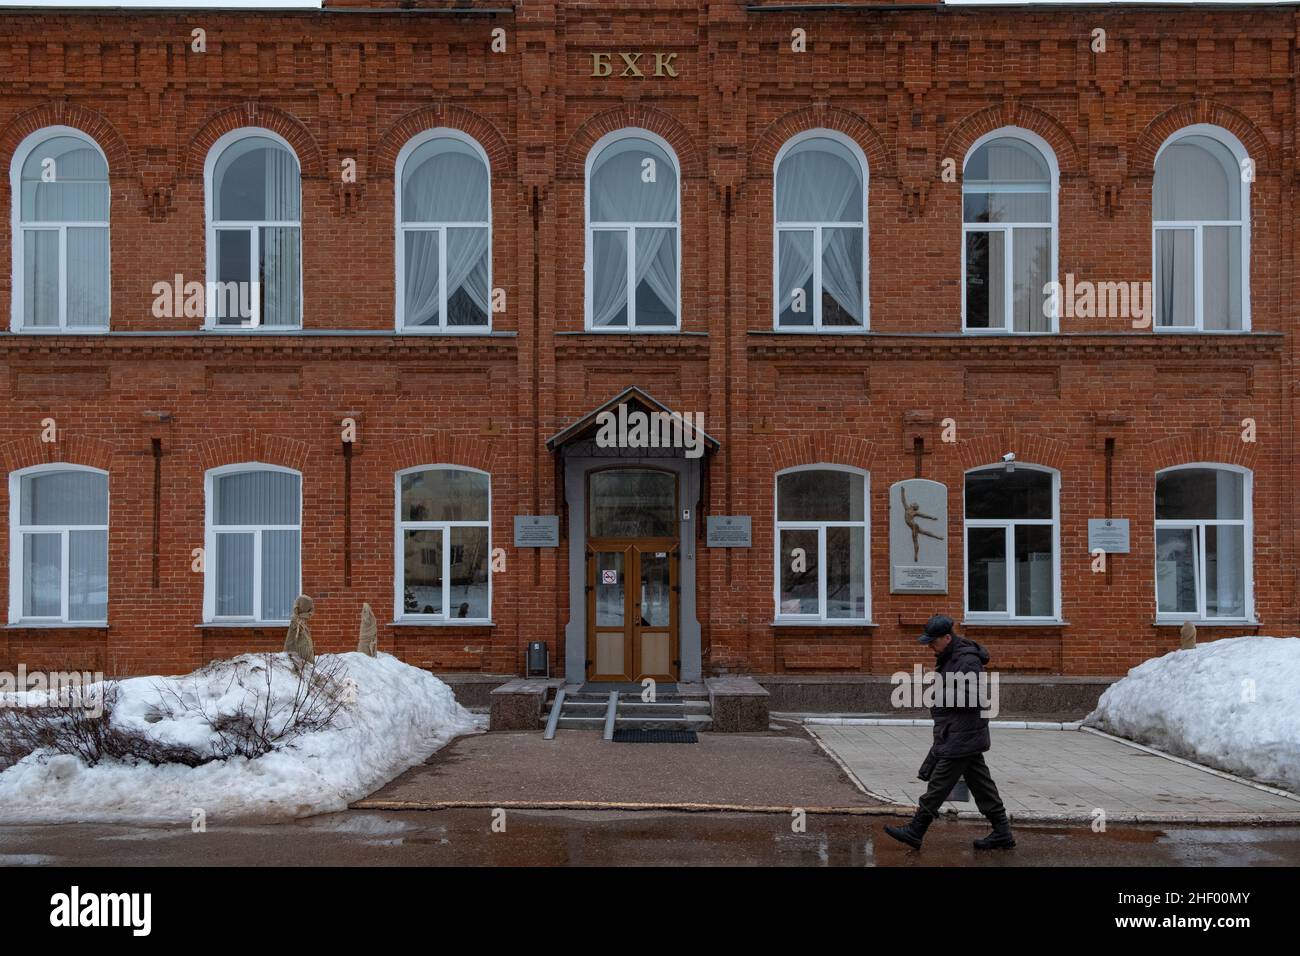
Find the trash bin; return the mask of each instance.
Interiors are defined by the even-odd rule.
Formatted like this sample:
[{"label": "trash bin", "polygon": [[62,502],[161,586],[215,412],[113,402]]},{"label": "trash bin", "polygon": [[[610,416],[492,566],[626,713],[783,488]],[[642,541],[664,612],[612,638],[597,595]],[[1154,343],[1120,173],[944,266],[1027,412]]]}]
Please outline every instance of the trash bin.
[{"label": "trash bin", "polygon": [[540,677],[549,678],[549,653],[547,644],[543,642],[530,642],[527,651],[526,677]]}]

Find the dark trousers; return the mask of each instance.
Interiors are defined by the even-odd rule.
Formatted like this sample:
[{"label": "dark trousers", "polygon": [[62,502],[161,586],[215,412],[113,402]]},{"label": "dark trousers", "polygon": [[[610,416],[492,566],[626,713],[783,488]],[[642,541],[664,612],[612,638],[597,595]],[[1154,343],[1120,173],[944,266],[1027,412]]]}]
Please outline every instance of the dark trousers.
[{"label": "dark trousers", "polygon": [[977,753],[958,757],[940,758],[934,767],[925,793],[918,801],[920,808],[933,817],[938,817],[942,805],[959,779],[964,777],[981,813],[991,820],[996,820],[1005,815],[1005,809],[982,753]]}]

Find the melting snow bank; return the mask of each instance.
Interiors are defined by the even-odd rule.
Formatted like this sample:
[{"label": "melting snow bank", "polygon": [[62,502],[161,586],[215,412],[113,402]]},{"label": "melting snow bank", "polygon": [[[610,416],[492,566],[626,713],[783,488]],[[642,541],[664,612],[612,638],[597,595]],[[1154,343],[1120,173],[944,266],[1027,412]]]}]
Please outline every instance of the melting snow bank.
[{"label": "melting snow bank", "polygon": [[[318,657],[321,668],[335,658],[344,703],[328,728],[310,731],[254,759],[237,756],[196,766],[105,760],[89,767],[76,756],[37,751],[0,773],[0,823],[109,822],[117,821],[190,823],[197,809],[210,821],[237,817],[290,818],[340,810],[423,760],[456,736],[483,730],[483,722],[457,703],[449,687],[433,675],[384,653],[373,659],[358,652]],[[209,714],[230,713],[252,694],[266,695],[268,659],[272,664],[271,699],[275,706],[290,706],[300,686],[287,655],[248,655],[212,664],[184,677],[147,677],[121,680],[112,723],[145,733],[151,740],[214,752],[218,737],[196,709],[199,704]]]},{"label": "melting snow bank", "polygon": [[1096,708],[1084,724],[1221,770],[1300,793],[1300,637],[1279,638],[1258,636],[1221,639],[1191,649],[1175,651],[1137,666],[1103,693]]}]

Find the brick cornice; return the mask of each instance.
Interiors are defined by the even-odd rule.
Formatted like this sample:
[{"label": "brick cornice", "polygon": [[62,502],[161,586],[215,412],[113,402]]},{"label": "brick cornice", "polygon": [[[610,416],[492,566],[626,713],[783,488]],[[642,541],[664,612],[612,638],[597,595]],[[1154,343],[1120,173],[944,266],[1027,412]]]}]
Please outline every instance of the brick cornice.
[{"label": "brick cornice", "polygon": [[0,334],[0,358],[6,361],[26,359],[47,360],[55,356],[61,361],[95,359],[110,361],[132,358],[174,358],[180,360],[261,361],[363,359],[384,361],[403,360],[467,360],[512,359],[518,347],[514,336],[473,337],[393,336],[278,336],[271,338],[248,336],[183,337],[105,336],[33,336]]},{"label": "brick cornice", "polygon": [[709,339],[702,336],[681,337],[670,335],[620,336],[595,333],[585,338],[569,337],[557,339],[554,354],[557,359],[595,359],[690,358],[707,359],[709,355]]},{"label": "brick cornice", "polygon": [[1236,335],[1164,335],[1135,333],[1096,335],[1024,337],[988,336],[914,337],[871,335],[853,336],[837,335],[812,336],[750,332],[747,347],[751,359],[864,357],[873,359],[930,360],[984,360],[1070,361],[1099,358],[1141,360],[1218,357],[1240,361],[1255,358],[1282,358],[1285,347],[1285,336],[1271,332]]}]

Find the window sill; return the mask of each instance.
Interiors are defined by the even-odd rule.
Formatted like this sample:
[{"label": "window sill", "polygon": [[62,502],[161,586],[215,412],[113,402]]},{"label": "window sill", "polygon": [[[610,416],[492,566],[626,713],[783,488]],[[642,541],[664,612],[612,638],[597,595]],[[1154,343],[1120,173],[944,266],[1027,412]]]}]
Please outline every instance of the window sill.
[{"label": "window sill", "polygon": [[826,327],[819,328],[813,327],[781,327],[777,326],[772,331],[779,334],[800,335],[870,335],[870,329],[865,327],[846,327],[842,328]]},{"label": "window sill", "polygon": [[109,630],[109,624],[105,622],[100,623],[90,622],[35,621],[17,621],[6,624],[7,629],[15,630],[32,629],[70,629],[93,630]]},{"label": "window sill", "polygon": [[1157,620],[1152,622],[1152,627],[1172,627],[1181,628],[1183,624],[1189,622],[1198,628],[1207,627],[1262,627],[1262,621],[1242,618],[1233,619],[1223,618],[1205,620],[1192,618],[1179,618],[1181,619]]},{"label": "window sill", "polygon": [[881,625],[868,621],[851,620],[837,621],[809,620],[805,621],[788,619],[775,619],[769,625],[775,627],[812,628],[875,628]]},{"label": "window sill", "polygon": [[496,623],[492,620],[482,619],[460,619],[445,621],[430,620],[426,621],[405,619],[390,622],[393,627],[431,627],[435,628],[452,627],[467,627],[471,628],[478,627],[495,627]]},{"label": "window sill", "polygon": [[230,629],[256,629],[279,628],[287,627],[290,622],[286,621],[218,621],[198,623],[194,626],[199,629],[215,629],[219,628]]},{"label": "window sill", "polygon": [[46,328],[11,328],[11,333],[16,335],[33,336],[87,335],[106,335],[109,331],[109,327],[78,327]]},{"label": "window sill", "polygon": [[1036,619],[1017,619],[1004,618],[1000,619],[970,619],[959,622],[962,627],[1030,627],[1057,628],[1069,626],[1069,622],[1061,619],[1048,620]]},{"label": "window sill", "polygon": [[681,328],[671,327],[619,327],[606,329],[587,328],[580,334],[603,335],[627,335],[631,336],[646,335],[683,335]]}]

